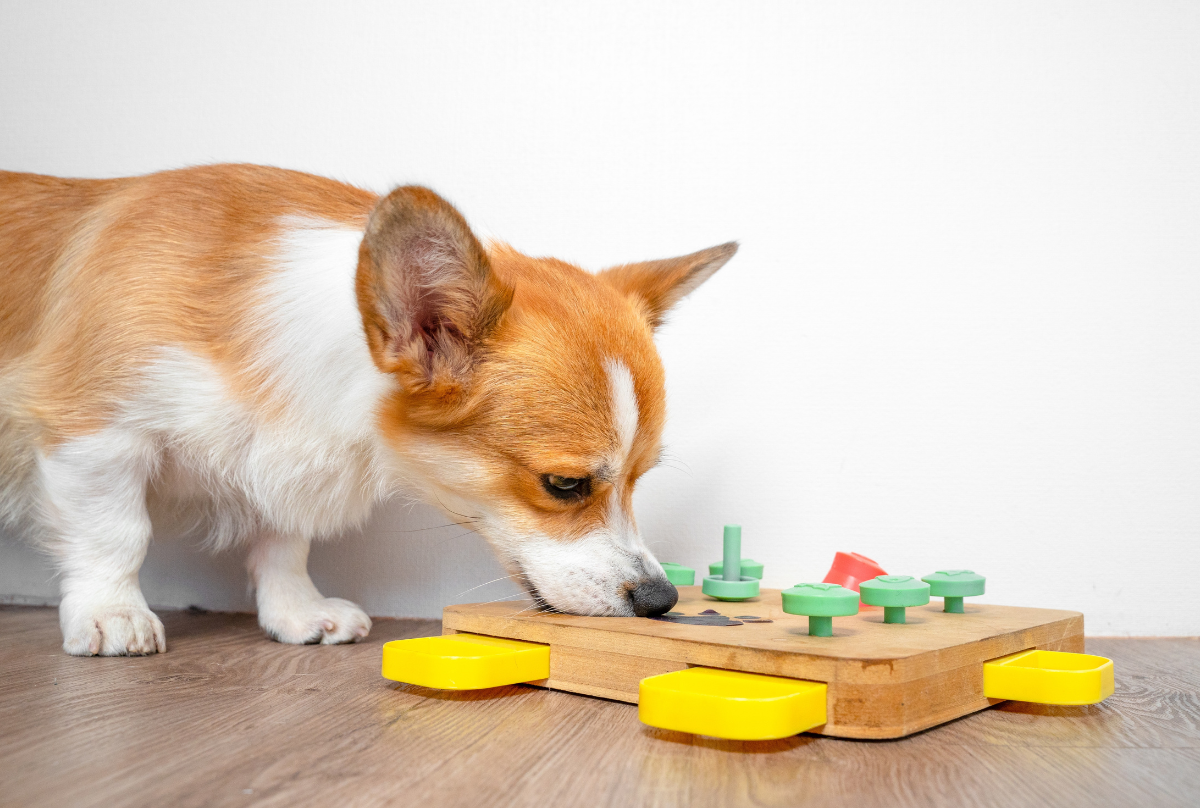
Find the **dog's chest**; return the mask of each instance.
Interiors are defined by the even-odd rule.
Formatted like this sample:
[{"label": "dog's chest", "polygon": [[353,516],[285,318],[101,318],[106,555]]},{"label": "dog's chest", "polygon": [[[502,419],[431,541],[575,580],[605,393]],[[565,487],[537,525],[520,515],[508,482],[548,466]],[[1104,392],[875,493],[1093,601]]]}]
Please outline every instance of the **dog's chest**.
[{"label": "dog's chest", "polygon": [[239,535],[264,526],[284,532],[315,536],[334,534],[365,519],[374,503],[384,496],[391,487],[377,447],[365,441],[303,440],[301,436],[267,428],[231,436],[232,440],[207,442],[191,440],[174,441],[164,452],[152,489],[158,497],[174,502],[198,505],[229,526],[225,529]]},{"label": "dog's chest", "polygon": [[240,524],[231,530],[239,534],[264,523],[276,529],[312,535],[334,533],[365,518],[372,505],[391,488],[387,451],[374,430],[374,397],[333,397],[324,402],[278,393],[278,402],[266,412],[233,395],[217,369],[200,358],[178,351],[166,351],[145,376],[141,397],[127,409],[124,421],[155,441],[157,460],[152,489],[156,497],[173,502],[200,503],[222,519]]},{"label": "dog's chest", "polygon": [[147,375],[140,410],[165,438],[158,488],[171,499],[211,498],[218,509],[239,510],[280,529],[313,534],[334,533],[364,518],[372,505],[392,487],[384,448],[374,426],[380,400],[392,389],[393,381],[374,367],[364,336],[354,291],[354,271],[361,234],[306,220],[286,221],[275,268],[265,289],[250,376],[264,380],[260,390],[248,399],[231,388],[227,371],[179,349],[166,349]]}]

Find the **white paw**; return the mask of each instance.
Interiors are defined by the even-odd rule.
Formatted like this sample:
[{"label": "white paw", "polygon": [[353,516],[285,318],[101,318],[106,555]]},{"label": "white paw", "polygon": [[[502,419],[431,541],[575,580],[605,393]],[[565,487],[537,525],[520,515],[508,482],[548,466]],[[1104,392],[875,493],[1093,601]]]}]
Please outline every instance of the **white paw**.
[{"label": "white paw", "polygon": [[355,642],[367,636],[372,624],[370,619],[355,603],[339,598],[321,598],[293,604],[288,607],[264,613],[260,610],[259,621],[261,626],[268,635],[280,642],[295,644],[334,644]]},{"label": "white paw", "polygon": [[146,655],[166,651],[165,631],[162,623],[154,613],[144,606],[135,604],[112,604],[92,605],[73,603],[67,598],[60,606],[60,621],[64,638],[63,648],[68,654],[84,656],[123,656]]}]

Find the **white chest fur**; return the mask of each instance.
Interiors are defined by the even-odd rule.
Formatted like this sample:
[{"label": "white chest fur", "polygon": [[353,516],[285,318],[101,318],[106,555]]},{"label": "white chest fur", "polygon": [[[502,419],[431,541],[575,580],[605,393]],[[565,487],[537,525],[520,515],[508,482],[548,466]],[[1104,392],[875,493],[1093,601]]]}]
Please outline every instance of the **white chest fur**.
[{"label": "white chest fur", "polygon": [[115,428],[135,431],[153,440],[157,466],[152,472],[152,492],[162,498],[204,505],[212,518],[213,544],[224,545],[260,527],[309,536],[329,535],[361,520],[393,484],[375,428],[375,411],[392,382],[372,364],[354,294],[354,276],[361,233],[316,220],[287,220],[260,314],[261,329],[251,375],[265,380],[270,407],[234,395],[221,371],[202,357],[176,347],[163,348]]}]

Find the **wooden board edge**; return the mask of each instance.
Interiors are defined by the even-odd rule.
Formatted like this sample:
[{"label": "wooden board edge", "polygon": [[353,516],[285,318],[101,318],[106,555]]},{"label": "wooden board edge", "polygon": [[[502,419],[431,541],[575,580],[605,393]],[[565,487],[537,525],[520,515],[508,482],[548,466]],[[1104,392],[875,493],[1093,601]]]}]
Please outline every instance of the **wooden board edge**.
[{"label": "wooden board edge", "polygon": [[624,691],[551,678],[540,683],[528,683],[547,688],[575,694],[602,698],[634,705],[638,703],[638,694],[629,694]]},{"label": "wooden board edge", "polygon": [[[830,723],[809,732],[813,734],[864,740],[898,740],[1006,702],[1001,699],[990,699],[982,694],[982,671],[980,671],[978,694],[962,704],[925,715],[921,720],[905,722],[895,727],[877,727],[861,725]],[[1032,649],[1083,653],[1085,637],[1082,633],[1082,620],[1080,620],[1080,632],[1034,644]],[[835,699],[838,694],[836,685],[830,685],[828,712],[831,717],[836,713]],[[973,668],[976,663],[960,666],[960,669]],[[952,677],[953,671],[943,672]]]},{"label": "wooden board edge", "polygon": [[[834,657],[781,649],[729,646],[684,638],[657,637],[575,626],[560,626],[474,615],[468,612],[452,612],[448,606],[443,616],[443,633],[468,632],[564,647],[609,653],[604,647],[616,634],[641,646],[632,656],[667,660],[690,666],[704,666],[831,683],[838,681],[849,683],[897,683],[925,679],[928,662],[948,649],[936,649],[899,657]],[[1063,614],[1059,619],[954,646],[959,649],[994,642],[998,636],[1006,639],[1001,650],[988,658],[996,658],[1083,633],[1083,614],[1055,609]]]}]

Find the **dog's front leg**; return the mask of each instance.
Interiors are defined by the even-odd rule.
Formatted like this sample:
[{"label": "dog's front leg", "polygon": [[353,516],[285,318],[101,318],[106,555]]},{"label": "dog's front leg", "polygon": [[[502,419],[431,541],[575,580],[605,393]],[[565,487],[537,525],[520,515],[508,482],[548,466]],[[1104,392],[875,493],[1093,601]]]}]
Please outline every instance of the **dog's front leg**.
[{"label": "dog's front leg", "polygon": [[57,556],[62,575],[59,613],[65,652],[76,655],[142,655],[166,651],[164,626],[148,606],[137,579],[152,533],[145,502],[146,483],[154,463],[154,447],[139,435],[114,428],[63,443],[40,462],[42,489],[46,499],[41,509],[48,535],[46,541]]},{"label": "dog's front leg", "polygon": [[368,635],[372,621],[358,606],[344,599],[322,597],[306,571],[310,543],[309,539],[266,532],[257,537],[248,557],[248,569],[255,588],[260,625],[269,636],[281,642],[299,644],[330,644],[354,642]]}]

